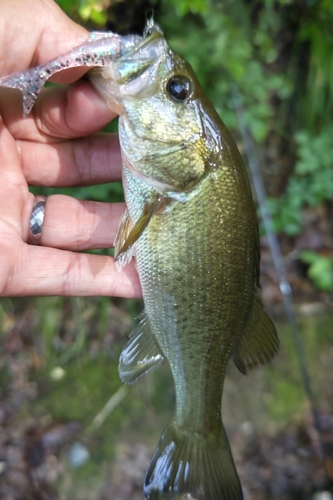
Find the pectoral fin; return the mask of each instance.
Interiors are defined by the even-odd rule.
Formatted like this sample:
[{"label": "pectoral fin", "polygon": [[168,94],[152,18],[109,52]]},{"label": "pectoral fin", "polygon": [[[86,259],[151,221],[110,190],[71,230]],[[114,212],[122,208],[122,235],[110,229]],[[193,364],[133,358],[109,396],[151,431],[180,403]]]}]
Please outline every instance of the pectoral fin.
[{"label": "pectoral fin", "polygon": [[145,313],[144,311],[140,317],[140,321],[131,333],[129,341],[121,353],[118,370],[121,380],[126,383],[132,383],[153,367],[164,359],[162,354],[153,334],[152,333]]},{"label": "pectoral fin", "polygon": [[[126,209],[120,223],[115,240],[114,247],[115,245],[115,256],[114,254],[115,261],[126,260],[126,261],[122,266],[129,262],[134,254],[135,253],[130,253],[134,243],[137,241],[146,228],[153,214],[162,208],[165,203],[165,199],[159,197],[149,204],[146,204],[141,215],[133,227]],[[124,260],[123,254],[127,257]],[[128,256],[130,257],[128,261]]]},{"label": "pectoral fin", "polygon": [[128,247],[126,251],[121,250],[125,244],[129,236],[132,229],[132,225],[127,208],[123,214],[118,227],[114,242],[114,249],[115,247],[114,256],[115,262],[117,267],[120,272],[125,265],[129,263],[135,254],[135,250],[133,246]]},{"label": "pectoral fin", "polygon": [[272,322],[263,310],[263,307],[258,297],[254,297],[252,309],[250,313],[246,328],[242,336],[233,356],[234,363],[241,372],[245,374],[251,369],[259,365],[264,364],[272,359],[278,350],[279,346],[279,342],[275,328]]}]

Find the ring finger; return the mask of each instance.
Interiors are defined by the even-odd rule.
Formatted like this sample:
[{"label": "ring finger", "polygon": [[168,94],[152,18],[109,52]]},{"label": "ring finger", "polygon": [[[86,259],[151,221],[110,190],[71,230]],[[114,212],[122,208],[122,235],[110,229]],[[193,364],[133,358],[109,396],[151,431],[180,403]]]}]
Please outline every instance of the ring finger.
[{"label": "ring finger", "polygon": [[125,203],[105,203],[79,200],[66,195],[52,195],[47,198],[41,237],[41,245],[51,247],[75,251],[83,251],[87,250],[112,247],[120,218],[125,208]]}]

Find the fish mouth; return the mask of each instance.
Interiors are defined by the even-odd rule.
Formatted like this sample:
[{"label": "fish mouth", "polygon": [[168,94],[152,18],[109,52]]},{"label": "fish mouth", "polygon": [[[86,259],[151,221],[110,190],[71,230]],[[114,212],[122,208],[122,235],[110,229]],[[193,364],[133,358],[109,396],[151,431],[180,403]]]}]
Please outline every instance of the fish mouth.
[{"label": "fish mouth", "polygon": [[158,80],[157,76],[160,63],[170,49],[162,34],[158,31],[153,31],[153,33],[146,38],[139,40],[138,44],[118,59],[111,62],[108,66],[101,68],[96,68],[90,72],[90,78],[95,88],[98,92],[106,101],[111,109],[119,114],[122,110],[122,102],[124,98],[131,96],[147,96],[152,94],[156,89],[158,84]]},{"label": "fish mouth", "polygon": [[111,64],[112,66],[113,80],[120,85],[126,85],[139,77],[162,56],[168,47],[167,43],[162,35],[158,31],[154,31],[151,35],[143,39],[140,43],[127,53]]}]

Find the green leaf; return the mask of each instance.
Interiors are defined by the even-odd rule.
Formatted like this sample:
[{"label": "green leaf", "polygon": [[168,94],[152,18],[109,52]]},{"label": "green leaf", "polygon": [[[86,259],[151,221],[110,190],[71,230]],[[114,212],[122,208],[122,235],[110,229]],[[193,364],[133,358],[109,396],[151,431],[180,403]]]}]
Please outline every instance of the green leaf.
[{"label": "green leaf", "polygon": [[183,16],[190,12],[194,13],[203,14],[207,11],[208,7],[208,0],[171,0],[171,3],[174,5],[179,16]]},{"label": "green leaf", "polygon": [[315,252],[311,251],[303,251],[301,254],[301,259],[306,263],[310,264],[308,271],[309,276],[317,287],[326,292],[333,292],[333,258],[328,256],[322,256]]}]

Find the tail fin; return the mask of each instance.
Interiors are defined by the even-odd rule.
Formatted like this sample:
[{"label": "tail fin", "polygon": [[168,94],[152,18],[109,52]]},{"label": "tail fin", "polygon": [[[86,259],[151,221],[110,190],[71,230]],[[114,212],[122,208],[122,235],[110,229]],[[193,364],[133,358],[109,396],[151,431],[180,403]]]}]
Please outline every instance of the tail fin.
[{"label": "tail fin", "polygon": [[147,500],[179,500],[183,499],[204,500],[243,500],[242,490],[234,464],[226,434],[221,423],[220,433],[206,436],[200,434],[185,432],[172,424],[167,427],[162,436],[146,473],[144,485],[144,495]]}]

